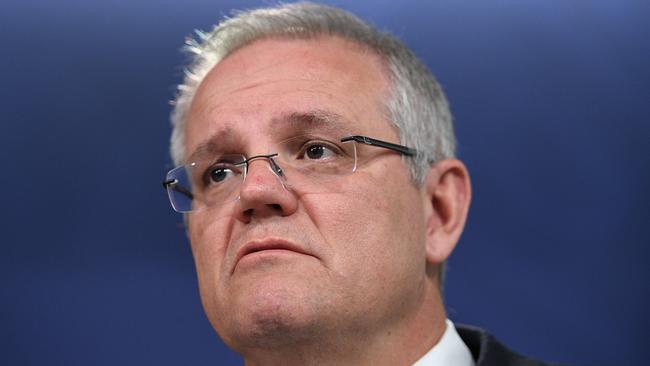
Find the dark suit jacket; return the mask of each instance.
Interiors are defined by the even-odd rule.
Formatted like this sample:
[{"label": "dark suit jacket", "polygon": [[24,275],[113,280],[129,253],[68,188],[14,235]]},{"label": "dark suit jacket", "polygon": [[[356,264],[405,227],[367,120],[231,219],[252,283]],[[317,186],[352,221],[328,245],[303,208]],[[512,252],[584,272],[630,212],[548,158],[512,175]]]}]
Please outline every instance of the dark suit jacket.
[{"label": "dark suit jacket", "polygon": [[461,338],[470,350],[476,363],[476,366],[546,366],[551,364],[541,362],[518,354],[508,349],[491,335],[484,330],[476,327],[461,325],[456,325],[456,328]]}]

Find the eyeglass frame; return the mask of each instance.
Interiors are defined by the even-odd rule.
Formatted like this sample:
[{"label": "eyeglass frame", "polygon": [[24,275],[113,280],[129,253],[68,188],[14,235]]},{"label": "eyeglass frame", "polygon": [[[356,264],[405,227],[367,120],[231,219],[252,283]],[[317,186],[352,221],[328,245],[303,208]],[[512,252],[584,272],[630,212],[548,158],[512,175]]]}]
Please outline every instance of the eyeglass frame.
[{"label": "eyeglass frame", "polygon": [[[376,139],[361,135],[352,135],[341,138],[340,142],[344,143],[345,142],[354,141],[363,144],[387,149],[398,152],[403,155],[411,157],[416,155],[418,151],[412,148],[402,145]],[[274,173],[280,176],[282,175],[282,170],[273,159],[279,153],[271,153],[273,154],[259,155],[249,157],[236,164],[248,166],[249,162],[256,159],[263,158],[267,159],[274,171]],[[178,179],[171,179],[162,181],[163,187],[166,191],[170,189],[185,195],[192,201],[194,198],[194,194],[178,184]]]}]

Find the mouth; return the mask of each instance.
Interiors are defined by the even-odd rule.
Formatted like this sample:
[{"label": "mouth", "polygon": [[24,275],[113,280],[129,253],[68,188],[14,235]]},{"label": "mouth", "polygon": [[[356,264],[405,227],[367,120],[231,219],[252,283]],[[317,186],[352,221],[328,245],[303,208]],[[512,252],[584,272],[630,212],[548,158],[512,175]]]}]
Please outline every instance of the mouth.
[{"label": "mouth", "polygon": [[254,240],[247,243],[240,248],[237,252],[235,264],[232,270],[233,273],[238,264],[244,257],[257,253],[267,252],[269,253],[274,252],[278,253],[285,252],[291,252],[295,254],[308,255],[306,256],[316,257],[311,253],[310,253],[302,247],[289,241],[281,239],[265,239],[263,240]]}]

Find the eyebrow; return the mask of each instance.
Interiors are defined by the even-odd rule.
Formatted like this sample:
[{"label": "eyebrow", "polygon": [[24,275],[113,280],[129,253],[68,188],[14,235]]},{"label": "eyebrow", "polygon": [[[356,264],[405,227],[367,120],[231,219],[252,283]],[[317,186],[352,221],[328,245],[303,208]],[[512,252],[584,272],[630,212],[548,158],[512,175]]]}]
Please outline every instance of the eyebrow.
[{"label": "eyebrow", "polygon": [[341,132],[351,124],[343,117],[337,113],[320,109],[314,109],[304,112],[294,112],[272,119],[270,125],[272,131],[281,131],[288,127],[290,130],[305,130],[317,128],[322,130],[324,129],[331,132]]},{"label": "eyebrow", "polygon": [[[316,129],[332,134],[338,133],[341,137],[345,133],[350,131],[346,130],[351,125],[349,121],[337,113],[320,109],[314,109],[303,112],[295,112],[287,113],[271,119],[269,127],[271,135],[276,137],[285,138],[291,136],[285,136],[290,130],[292,133],[299,132],[308,132],[309,130]],[[195,161],[203,157],[215,154],[221,147],[226,146],[232,148],[243,140],[243,136],[230,126],[219,130],[198,145],[186,161]]]},{"label": "eyebrow", "polygon": [[216,132],[199,144],[186,161],[194,161],[198,160],[202,157],[212,155],[218,151],[218,147],[224,145],[229,145],[231,146],[240,141],[240,139],[236,132],[230,127],[226,127]]}]

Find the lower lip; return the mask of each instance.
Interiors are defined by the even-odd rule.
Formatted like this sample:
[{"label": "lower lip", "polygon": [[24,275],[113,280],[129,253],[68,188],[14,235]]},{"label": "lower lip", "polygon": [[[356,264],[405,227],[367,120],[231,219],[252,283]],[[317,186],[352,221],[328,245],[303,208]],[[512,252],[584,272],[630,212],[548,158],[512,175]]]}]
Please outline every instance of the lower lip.
[{"label": "lower lip", "polygon": [[236,269],[242,269],[246,267],[252,267],[266,263],[272,263],[279,260],[291,259],[291,257],[295,257],[300,256],[304,257],[309,255],[286,249],[268,249],[250,253],[244,256],[238,261],[236,265]]}]

